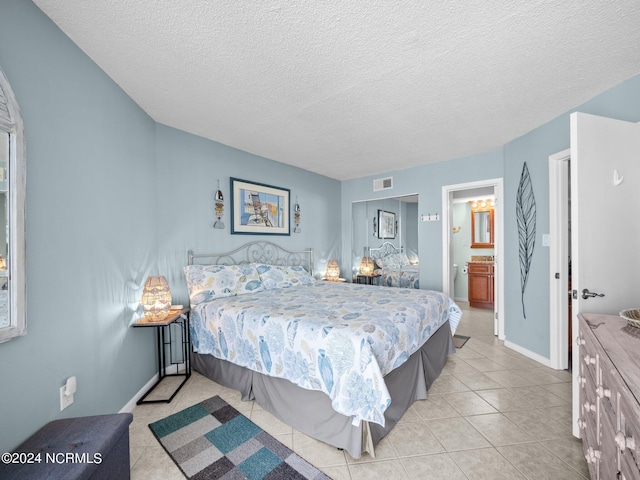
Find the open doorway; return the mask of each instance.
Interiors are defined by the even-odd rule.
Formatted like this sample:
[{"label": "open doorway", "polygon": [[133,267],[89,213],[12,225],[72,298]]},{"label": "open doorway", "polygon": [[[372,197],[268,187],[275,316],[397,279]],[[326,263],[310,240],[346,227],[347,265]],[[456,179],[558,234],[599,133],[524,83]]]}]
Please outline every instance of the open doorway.
[{"label": "open doorway", "polygon": [[[504,255],[503,224],[503,208],[501,201],[503,194],[503,182],[502,178],[442,186],[442,199],[443,221],[442,225],[443,255],[443,291],[454,299],[455,293],[454,279],[456,269],[453,265],[457,265],[458,275],[466,275],[463,272],[465,265],[454,261],[455,257],[455,243],[454,235],[460,235],[459,225],[454,225],[453,217],[455,201],[466,196],[478,196],[478,192],[483,196],[492,195],[494,204],[493,225],[493,271],[492,286],[493,290],[494,334],[501,340],[505,340],[504,329],[504,318],[501,314],[504,310],[504,269],[502,259]],[[470,236],[471,232],[467,231],[466,235]]]}]

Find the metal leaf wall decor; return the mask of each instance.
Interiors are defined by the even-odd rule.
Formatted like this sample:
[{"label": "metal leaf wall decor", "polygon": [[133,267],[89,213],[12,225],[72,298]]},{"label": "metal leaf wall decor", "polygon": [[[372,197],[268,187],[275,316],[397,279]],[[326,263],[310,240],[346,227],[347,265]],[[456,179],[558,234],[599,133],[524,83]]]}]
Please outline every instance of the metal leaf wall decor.
[{"label": "metal leaf wall decor", "polygon": [[536,227],[536,204],[530,176],[526,162],[525,161],[523,168],[517,192],[516,207],[516,211],[519,241],[519,256],[521,280],[521,290],[523,315],[526,320],[524,296],[530,270],[535,243]]}]

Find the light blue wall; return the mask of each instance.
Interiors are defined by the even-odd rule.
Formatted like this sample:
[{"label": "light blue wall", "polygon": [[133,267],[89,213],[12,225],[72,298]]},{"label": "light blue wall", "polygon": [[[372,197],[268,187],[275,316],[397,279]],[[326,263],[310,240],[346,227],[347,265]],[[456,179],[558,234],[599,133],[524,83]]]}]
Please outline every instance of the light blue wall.
[{"label": "light blue wall", "polygon": [[[318,267],[330,256],[337,256],[340,248],[340,182],[310,172],[264,159],[155,123],[31,2],[21,0],[3,0],[0,10],[0,64],[14,91],[23,115],[27,149],[27,335],[0,345],[0,379],[3,412],[0,416],[0,451],[10,451],[47,422],[59,418],[119,412],[156,373],[154,331],[131,328],[144,281],[149,274],[165,274],[171,284],[175,302],[189,303],[181,269],[186,263],[186,249],[222,251],[252,240],[270,238],[291,249],[314,247]],[[229,201],[224,219],[227,230],[213,230],[213,196],[219,178],[225,198],[229,199],[229,176],[290,188],[293,203],[297,195],[302,211],[302,233],[284,237],[229,235]],[[74,374],[79,385],[74,404],[60,413],[59,388]]]},{"label": "light blue wall", "polygon": [[[503,177],[503,155],[501,150],[458,159],[401,170],[390,171],[384,174],[349,180],[342,182],[342,230],[344,234],[342,240],[343,261],[345,265],[350,262],[349,254],[352,250],[351,225],[352,221],[352,202],[394,196],[398,196],[419,193],[418,215],[433,213],[442,214],[442,186]],[[442,290],[442,220],[430,222],[418,222],[418,238],[420,261],[420,287],[427,289]],[[373,193],[373,179],[389,176],[394,177],[394,189]]]},{"label": "light blue wall", "polygon": [[[549,185],[548,156],[570,147],[569,112],[504,145],[505,169],[504,174],[505,242],[505,333],[508,340],[544,357],[549,358],[549,291],[552,274],[549,270],[549,248],[542,246],[541,235],[549,232]],[[536,242],[529,279],[525,294],[526,320],[522,311],[517,227],[516,222],[516,194],[524,161],[526,162],[531,176],[537,208]],[[640,76],[636,76],[594,98],[572,110],[635,122],[640,121]]]},{"label": "light blue wall", "polygon": [[[328,258],[337,258],[340,246],[340,182],[311,172],[263,158],[162,125],[157,125],[158,193],[159,217],[158,228],[159,250],[159,270],[166,275],[176,301],[188,304],[188,295],[182,272],[188,248],[198,252],[225,252],[252,240],[270,240],[290,249],[314,248],[315,272],[323,275]],[[301,210],[301,233],[293,233],[289,236],[230,235],[230,177],[237,178],[290,189],[292,209],[297,197]],[[224,222],[227,228],[223,230],[214,229],[214,197],[219,178],[225,202]],[[291,230],[295,226],[291,216]]]},{"label": "light blue wall", "polygon": [[[154,137],[155,123],[29,0],[3,0],[0,10],[0,64],[13,89],[23,116],[26,139],[27,175],[26,220],[27,335],[0,345],[0,378],[2,411],[0,415],[0,451],[9,451],[47,422],[57,418],[119,411],[155,373],[154,354],[151,332],[130,329],[133,313],[129,307],[137,301],[145,276],[151,273],[157,255],[156,228]],[[60,413],[59,389],[71,375],[76,375],[78,388],[73,406]]]}]

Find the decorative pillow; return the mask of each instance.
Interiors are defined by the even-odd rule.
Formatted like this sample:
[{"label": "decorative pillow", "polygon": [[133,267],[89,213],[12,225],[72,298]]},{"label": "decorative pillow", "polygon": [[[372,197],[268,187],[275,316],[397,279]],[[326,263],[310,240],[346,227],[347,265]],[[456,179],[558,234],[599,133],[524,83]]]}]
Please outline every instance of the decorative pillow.
[{"label": "decorative pillow", "polygon": [[388,255],[387,255],[382,259],[375,260],[381,266],[379,267],[389,270],[394,270],[401,269],[402,266],[410,265],[410,261],[405,253],[393,253]]},{"label": "decorative pillow", "polygon": [[192,265],[184,267],[184,271],[189,291],[191,305],[196,305],[216,298],[246,294],[265,290],[254,264],[242,264],[240,265]]},{"label": "decorative pillow", "polygon": [[265,289],[270,290],[314,283],[315,279],[301,266],[285,266],[275,265],[257,264],[256,267]]}]

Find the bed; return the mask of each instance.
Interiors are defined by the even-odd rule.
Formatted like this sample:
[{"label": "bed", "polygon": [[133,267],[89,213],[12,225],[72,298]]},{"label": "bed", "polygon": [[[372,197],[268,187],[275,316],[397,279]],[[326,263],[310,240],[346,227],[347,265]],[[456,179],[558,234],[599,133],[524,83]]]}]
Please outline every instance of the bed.
[{"label": "bed", "polygon": [[222,385],[239,390],[243,400],[254,400],[263,408],[297,430],[348,452],[355,459],[367,452],[375,456],[375,446],[391,429],[414,400],[426,398],[427,390],[440,373],[449,353],[454,353],[452,334],[462,314],[451,299],[442,293],[423,290],[381,288],[377,286],[317,281],[312,277],[313,251],[290,251],[269,242],[252,242],[231,252],[220,254],[197,254],[189,252],[185,275],[189,289],[191,306],[192,368]]},{"label": "bed", "polygon": [[419,289],[419,266],[417,262],[410,262],[402,247],[397,247],[389,242],[385,242],[379,247],[369,249],[369,253],[375,264],[375,268],[374,273],[380,275],[378,284],[384,286],[393,287],[410,288]]}]

